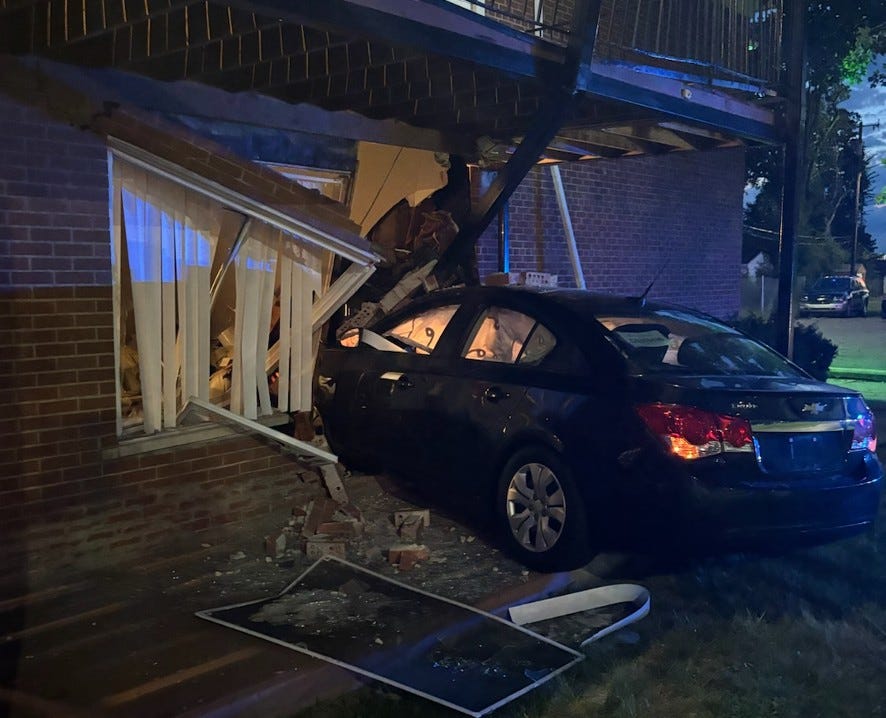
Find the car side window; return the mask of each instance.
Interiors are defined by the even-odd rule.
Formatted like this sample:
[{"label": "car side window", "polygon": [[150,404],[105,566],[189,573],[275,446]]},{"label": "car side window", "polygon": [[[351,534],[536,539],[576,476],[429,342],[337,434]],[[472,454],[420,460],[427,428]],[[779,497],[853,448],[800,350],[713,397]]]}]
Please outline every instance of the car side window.
[{"label": "car side window", "polygon": [[466,359],[507,363],[534,364],[540,361],[549,354],[556,344],[556,339],[548,329],[535,321],[532,317],[516,311],[497,307],[490,307],[483,312],[475,324],[462,355]]},{"label": "car side window", "polygon": [[443,332],[458,309],[458,305],[448,305],[430,309],[415,315],[397,325],[383,334],[387,338],[402,345],[407,349],[419,354],[429,355],[433,352]]}]

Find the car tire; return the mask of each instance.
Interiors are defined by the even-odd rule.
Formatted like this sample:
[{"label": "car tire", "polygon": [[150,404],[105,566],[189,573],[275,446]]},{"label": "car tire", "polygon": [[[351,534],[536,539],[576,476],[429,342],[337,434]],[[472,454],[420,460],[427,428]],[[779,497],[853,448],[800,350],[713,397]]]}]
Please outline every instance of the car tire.
[{"label": "car tire", "polygon": [[566,464],[556,452],[543,446],[531,446],[516,452],[502,469],[497,486],[496,501],[497,518],[504,538],[506,550],[527,567],[544,572],[568,570],[582,566],[590,561],[594,553],[591,547],[587,507]]}]

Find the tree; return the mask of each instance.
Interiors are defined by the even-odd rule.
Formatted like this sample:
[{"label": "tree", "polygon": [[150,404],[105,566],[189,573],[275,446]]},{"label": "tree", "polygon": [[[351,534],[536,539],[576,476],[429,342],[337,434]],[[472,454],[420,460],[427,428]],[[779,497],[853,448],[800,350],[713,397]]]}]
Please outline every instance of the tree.
[{"label": "tree", "polygon": [[[805,160],[800,173],[803,183],[798,246],[798,273],[813,277],[844,263],[852,247],[855,230],[855,208],[857,180],[861,177],[860,210],[871,193],[871,177],[859,138],[860,117],[838,106],[848,98],[852,85],[864,80],[873,59],[886,51],[886,4],[879,0],[835,0],[830,3],[812,2],[807,5],[807,32],[808,36],[806,102],[807,112],[803,138]],[[745,243],[767,242],[769,253],[774,254],[780,219],[782,189],[780,148],[759,148],[748,151],[747,181],[760,189],[755,200],[747,207],[745,215]],[[859,224],[858,245],[859,258],[874,250],[873,238],[865,231],[863,212]],[[873,83],[886,81],[886,75],[875,67],[867,81]]]}]

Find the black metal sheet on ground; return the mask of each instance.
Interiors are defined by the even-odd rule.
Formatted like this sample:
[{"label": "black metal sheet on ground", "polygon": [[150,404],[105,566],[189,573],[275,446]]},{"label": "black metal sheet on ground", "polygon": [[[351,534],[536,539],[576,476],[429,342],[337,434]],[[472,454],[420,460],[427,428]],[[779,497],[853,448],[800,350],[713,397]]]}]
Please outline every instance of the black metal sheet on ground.
[{"label": "black metal sheet on ground", "polygon": [[582,654],[503,619],[459,603],[408,586],[339,559],[324,556],[275,597],[198,612],[198,616],[330,662],[474,716],[484,715],[538,686],[584,658]]}]

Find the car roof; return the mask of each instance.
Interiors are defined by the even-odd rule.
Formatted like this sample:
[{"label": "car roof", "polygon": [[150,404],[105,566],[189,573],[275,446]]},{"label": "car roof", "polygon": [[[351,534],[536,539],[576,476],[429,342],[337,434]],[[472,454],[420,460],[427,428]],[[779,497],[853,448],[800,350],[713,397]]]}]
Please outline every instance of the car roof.
[{"label": "car roof", "polygon": [[594,293],[586,290],[567,288],[535,287],[516,285],[494,286],[481,286],[465,286],[437,290],[415,300],[408,305],[408,309],[416,309],[427,304],[437,305],[449,301],[462,302],[472,300],[487,302],[507,301],[516,295],[538,305],[556,305],[581,314],[605,314],[628,310],[636,310],[644,306],[648,311],[660,308],[670,308],[674,305],[651,302],[643,302],[640,297],[634,297]]}]

